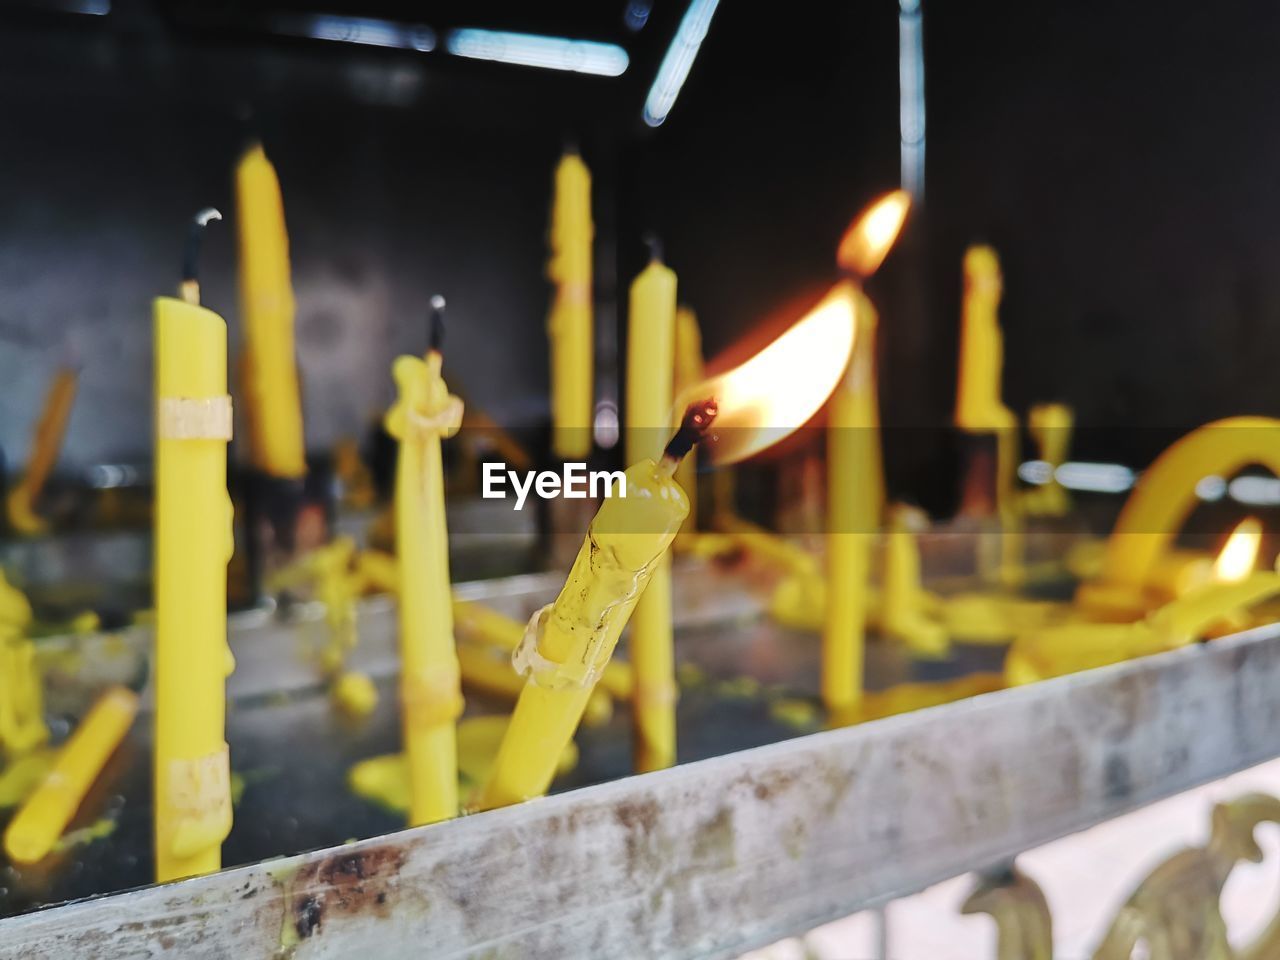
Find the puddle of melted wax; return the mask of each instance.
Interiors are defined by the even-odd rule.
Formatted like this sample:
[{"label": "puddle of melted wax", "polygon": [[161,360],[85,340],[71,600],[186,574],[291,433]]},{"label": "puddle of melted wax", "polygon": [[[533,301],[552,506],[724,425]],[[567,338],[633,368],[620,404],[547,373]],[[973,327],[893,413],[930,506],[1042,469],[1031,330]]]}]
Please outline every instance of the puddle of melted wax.
[{"label": "puddle of melted wax", "polygon": [[[511,716],[503,714],[468,718],[459,722],[457,732],[457,759],[460,787],[465,791],[486,781]],[[367,759],[354,765],[348,773],[348,787],[357,795],[396,813],[407,813],[410,803],[407,762],[404,754],[388,754]],[[557,766],[557,774],[562,775],[572,770],[578,762],[578,750],[572,740],[562,753]]]}]

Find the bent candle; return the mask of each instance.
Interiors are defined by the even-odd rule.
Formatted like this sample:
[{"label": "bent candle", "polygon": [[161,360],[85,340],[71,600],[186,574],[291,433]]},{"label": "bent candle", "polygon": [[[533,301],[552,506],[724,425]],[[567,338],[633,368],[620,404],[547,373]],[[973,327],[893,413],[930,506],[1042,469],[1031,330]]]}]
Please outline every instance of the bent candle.
[{"label": "bent candle", "polygon": [[712,401],[692,407],[659,462],[646,458],[627,469],[627,497],[606,499],[593,520],[563,588],[556,601],[536,614],[514,660],[526,673],[525,683],[489,779],[475,801],[480,810],[500,807],[544,794],[550,786],[558,757],[575,733],[585,706],[656,566],[667,552],[689,510],[687,497],[672,477],[680,461],[709,428],[717,409]]},{"label": "bent candle", "polygon": [[424,359],[403,355],[396,360],[392,371],[400,396],[386,417],[386,429],[399,440],[395,500],[396,539],[399,564],[399,595],[402,723],[411,786],[410,825],[419,825],[454,817],[458,810],[455,723],[463,708],[453,630],[440,438],[456,433],[462,418],[462,401],[449,393],[442,376],[440,313],[433,312],[432,346]]}]

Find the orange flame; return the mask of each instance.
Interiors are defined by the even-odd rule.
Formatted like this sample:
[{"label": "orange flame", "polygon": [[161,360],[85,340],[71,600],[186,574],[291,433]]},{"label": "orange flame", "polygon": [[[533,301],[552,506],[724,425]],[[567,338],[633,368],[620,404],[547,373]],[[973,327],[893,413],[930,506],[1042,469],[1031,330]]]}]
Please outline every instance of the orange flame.
[{"label": "orange flame", "polygon": [[674,407],[678,416],[691,403],[714,396],[720,409],[711,436],[702,444],[714,464],[733,463],[760,452],[801,427],[823,404],[839,382],[848,363],[854,344],[854,301],[852,284],[842,281],[805,316],[757,354],[735,368],[683,390]]},{"label": "orange flame", "polygon": [[1240,522],[1230,535],[1215,561],[1213,575],[1216,582],[1237,582],[1246,578],[1254,569],[1260,547],[1262,530],[1260,522],[1254,518],[1246,518]]},{"label": "orange flame", "polygon": [[846,231],[838,247],[837,262],[840,268],[862,278],[872,275],[878,268],[893,245],[903,225],[911,203],[910,195],[902,189],[891,192],[876,200],[857,217]]}]

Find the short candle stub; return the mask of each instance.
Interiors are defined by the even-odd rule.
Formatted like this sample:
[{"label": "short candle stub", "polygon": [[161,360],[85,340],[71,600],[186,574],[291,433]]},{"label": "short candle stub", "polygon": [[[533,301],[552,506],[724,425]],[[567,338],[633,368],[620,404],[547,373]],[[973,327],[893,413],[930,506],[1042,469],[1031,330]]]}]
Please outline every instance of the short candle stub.
[{"label": "short candle stub", "polygon": [[441,294],[431,296],[430,303],[431,310],[429,318],[428,352],[440,353],[442,349],[444,336],[444,312],[446,305],[446,300]]},{"label": "short candle stub", "polygon": [[663,464],[674,467],[685,457],[696,444],[706,437],[718,413],[718,401],[714,397],[691,404],[686,410],[680,426],[666,446],[663,456]]}]

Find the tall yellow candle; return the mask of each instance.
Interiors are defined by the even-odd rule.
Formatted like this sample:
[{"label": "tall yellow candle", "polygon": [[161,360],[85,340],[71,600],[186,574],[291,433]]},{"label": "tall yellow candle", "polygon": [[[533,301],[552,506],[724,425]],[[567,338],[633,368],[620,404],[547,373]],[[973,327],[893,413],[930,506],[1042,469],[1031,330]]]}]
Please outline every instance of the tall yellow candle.
[{"label": "tall yellow candle", "polygon": [[672,477],[679,461],[708,426],[715,413],[715,406],[705,406],[691,413],[661,460],[643,459],[626,470],[626,496],[606,498],[595,516],[563,588],[556,601],[536,614],[514,661],[528,675],[491,774],[476,801],[481,810],[512,804],[545,793],[555,772],[557,760],[575,732],[590,697],[626,623],[647,589],[660,558],[666,553],[688,511],[687,498]]},{"label": "tall yellow candle", "polygon": [[[400,396],[386,417],[387,430],[400,441],[396,475],[395,516],[400,589],[399,596],[402,722],[411,786],[410,825],[417,825],[452,818],[458,811],[456,743],[456,721],[463,707],[453,629],[440,438],[454,434],[461,424],[462,403],[449,393],[441,374],[442,354],[435,347],[423,358],[399,356],[392,371]],[[438,330],[432,333],[438,347]]]},{"label": "tall yellow candle", "polygon": [[78,381],[77,370],[64,368],[57,372],[50,384],[41,415],[33,433],[31,451],[22,480],[10,492],[7,500],[8,516],[11,524],[19,533],[36,534],[46,529],[47,523],[35,513],[35,504],[58,456],[74,402]]},{"label": "tall yellow candle", "polygon": [[553,448],[558,457],[568,460],[585,458],[591,450],[594,359],[592,283],[592,246],[594,230],[591,213],[591,174],[576,150],[564,154],[555,173],[555,193],[550,234],[551,254],[547,274],[556,287],[548,322],[551,353]]},{"label": "tall yellow candle", "polygon": [[232,509],[226,483],[226,455],[232,427],[231,399],[227,394],[227,328],[221,316],[198,305],[198,292],[190,266],[183,300],[161,297],[154,302],[156,424],[155,555],[154,561],[156,725],[154,749],[156,879],[160,882],[215,871],[220,867],[220,846],[231,828],[230,766],[225,734],[225,678],[227,671],[226,597],[227,566],[232,550]]},{"label": "tall yellow candle", "polygon": [[871,547],[879,524],[883,487],[877,484],[879,455],[873,350],[867,348],[865,337],[873,336],[876,322],[874,308],[853,282],[845,282],[837,295],[850,299],[855,318],[854,351],[845,376],[829,403],[828,468],[828,586],[822,648],[822,699],[830,712],[838,715],[856,706],[862,695],[864,647],[868,599]]},{"label": "tall yellow candle", "polygon": [[998,256],[990,246],[978,245],[967,249],[963,263],[964,285],[960,347],[960,359],[955,416],[956,425],[966,431],[976,433],[995,432],[1016,427],[1016,419],[1002,401],[1003,337],[998,318],[998,311],[1004,288]]},{"label": "tall yellow candle", "polygon": [[245,371],[250,447],[254,467],[279,478],[297,478],[306,474],[304,435],[294,337],[295,304],[291,280],[288,239],[278,175],[259,144],[254,144],[241,156],[235,175],[239,253],[240,310],[246,341]]},{"label": "tall yellow candle", "polygon": [[47,742],[49,731],[44,721],[42,677],[35,661],[34,645],[26,634],[33,618],[31,604],[23,593],[8,582],[0,569],[0,747],[11,760]]},{"label": "tall yellow candle", "polygon": [[86,794],[131,726],[138,707],[138,695],[123,687],[112,687],[101,696],[59,752],[50,770],[12,819],[4,834],[4,850],[15,863],[26,864],[38,862],[50,852],[75,814]]},{"label": "tall yellow candle", "polygon": [[[673,392],[677,276],[655,256],[631,285],[628,321],[628,352],[626,390],[626,449],[629,462],[657,461],[670,428]],[[670,559],[664,548],[650,574],[649,584],[637,606],[629,639],[635,684],[632,698],[634,767],[638,773],[669,767],[676,761],[676,697]]]}]

